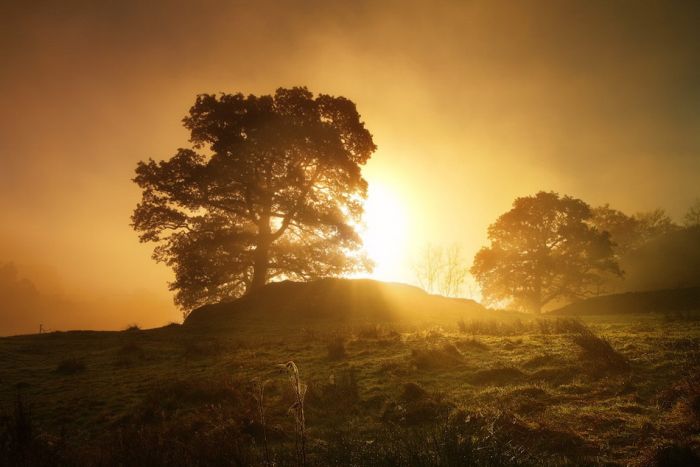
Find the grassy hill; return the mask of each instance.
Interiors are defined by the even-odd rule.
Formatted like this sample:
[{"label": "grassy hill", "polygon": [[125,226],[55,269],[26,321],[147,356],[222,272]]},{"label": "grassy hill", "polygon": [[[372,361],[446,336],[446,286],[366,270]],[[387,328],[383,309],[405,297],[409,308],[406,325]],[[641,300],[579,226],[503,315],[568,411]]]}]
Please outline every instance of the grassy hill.
[{"label": "grassy hill", "polygon": [[691,287],[689,288],[681,288],[605,295],[578,301],[551,312],[554,316],[575,316],[628,313],[647,313],[651,312],[662,313],[700,313],[700,287]]},{"label": "grassy hill", "polygon": [[192,313],[185,324],[149,330],[132,329],[119,332],[74,331],[0,338],[0,465],[170,465],[298,465],[296,422],[290,407],[297,407],[288,372],[279,365],[294,360],[304,389],[305,447],[307,465],[564,465],[660,465],[672,458],[693,466],[700,438],[700,323],[684,315],[675,321],[647,313],[586,317],[584,323],[567,319],[490,312],[476,303],[431,296],[413,287],[364,281],[323,281],[309,284],[279,283],[236,302],[205,307]]},{"label": "grassy hill", "polygon": [[497,315],[502,318],[515,316],[516,314],[489,310],[472,300],[448,298],[429,294],[419,288],[403,284],[382,282],[365,279],[350,280],[329,278],[305,283],[288,281],[269,284],[262,289],[232,302],[208,305],[192,311],[184,323],[186,327],[201,326],[225,327],[234,326],[239,320],[302,324],[323,321],[348,324],[366,321],[375,323],[384,322],[436,322],[453,324],[457,319],[482,319]]}]

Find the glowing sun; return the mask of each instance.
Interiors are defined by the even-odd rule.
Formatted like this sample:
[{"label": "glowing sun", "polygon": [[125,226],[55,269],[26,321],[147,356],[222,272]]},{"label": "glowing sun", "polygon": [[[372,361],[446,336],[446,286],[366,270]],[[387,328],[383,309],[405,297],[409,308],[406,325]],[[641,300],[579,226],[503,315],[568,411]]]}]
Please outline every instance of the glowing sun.
[{"label": "glowing sun", "polygon": [[361,232],[365,250],[370,258],[375,262],[375,268],[370,277],[381,280],[397,280],[401,275],[405,260],[407,218],[403,204],[395,194],[384,185],[372,183],[369,188],[368,196],[364,206],[365,211],[363,217],[365,225]]}]

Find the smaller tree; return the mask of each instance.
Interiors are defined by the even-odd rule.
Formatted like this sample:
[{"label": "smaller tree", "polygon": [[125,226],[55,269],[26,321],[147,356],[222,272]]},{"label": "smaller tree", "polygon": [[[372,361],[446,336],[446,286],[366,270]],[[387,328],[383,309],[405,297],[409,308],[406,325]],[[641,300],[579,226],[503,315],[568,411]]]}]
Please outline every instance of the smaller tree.
[{"label": "smaller tree", "polygon": [[591,223],[600,231],[609,233],[613,242],[617,254],[622,255],[640,246],[641,238],[640,232],[641,226],[641,222],[635,216],[629,216],[621,211],[611,208],[608,203],[592,209],[592,214]]},{"label": "smaller tree", "polygon": [[700,226],[700,198],[698,198],[691,206],[686,213],[684,217],[684,223],[685,227],[696,227]]},{"label": "smaller tree", "polygon": [[535,195],[516,199],[511,210],[500,216],[488,229],[488,235],[491,245],[483,248],[476,254],[471,271],[480,285],[485,300],[491,303],[509,299],[512,306],[540,313],[545,305],[555,300],[579,298],[596,293],[608,274],[621,275],[621,271],[615,259],[609,233],[600,231],[590,223],[593,214],[590,207],[581,200],[551,192],[540,192]]},{"label": "smaller tree", "polygon": [[638,229],[639,233],[639,244],[640,246],[652,240],[661,236],[677,230],[678,226],[671,219],[663,209],[659,208],[651,211],[636,213],[634,216],[639,225]]},{"label": "smaller tree", "polygon": [[418,260],[413,266],[416,277],[421,287],[430,293],[438,293],[444,296],[453,297],[461,295],[469,270],[461,249],[459,245],[455,244],[445,247],[428,244],[422,250]]},{"label": "smaller tree", "polygon": [[462,251],[459,245],[454,244],[444,249],[444,259],[442,273],[439,282],[439,288],[440,294],[449,297],[455,297],[461,295],[464,284],[469,271],[465,258],[463,256]]},{"label": "smaller tree", "polygon": [[414,272],[420,286],[429,293],[434,293],[437,289],[439,278],[444,262],[444,256],[442,247],[427,243],[421,251],[418,259],[413,265]]}]

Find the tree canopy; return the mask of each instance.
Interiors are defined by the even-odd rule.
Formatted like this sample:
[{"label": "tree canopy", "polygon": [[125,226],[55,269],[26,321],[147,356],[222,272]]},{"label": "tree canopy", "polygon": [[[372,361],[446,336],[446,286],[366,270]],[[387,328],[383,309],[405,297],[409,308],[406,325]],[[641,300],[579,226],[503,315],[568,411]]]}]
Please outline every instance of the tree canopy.
[{"label": "tree canopy", "polygon": [[345,98],[326,95],[315,96],[305,88],[279,89],[274,95],[200,94],[183,122],[190,133],[191,148],[181,148],[168,160],[138,162],[134,181],[142,190],[142,197],[131,218],[142,242],[156,243],[153,258],[173,268],[176,277],[169,287],[176,292],[175,301],[185,310],[202,304],[234,298],[258,288],[273,279],[282,278],[301,280],[371,269],[371,263],[358,251],[362,243],[356,229],[361,217],[368,186],[360,170],[376,149],[371,133],[364,126],[353,102]]},{"label": "tree canopy", "polygon": [[687,227],[695,227],[700,226],[700,198],[695,200],[695,202],[691,205],[687,211],[684,216],[684,225]]},{"label": "tree canopy", "polygon": [[615,259],[609,233],[600,231],[591,225],[592,209],[581,200],[551,192],[540,192],[535,195],[515,199],[511,210],[500,216],[488,229],[489,246],[483,248],[476,254],[471,272],[481,287],[485,300],[492,302],[507,300],[515,307],[539,313],[545,305],[558,299],[575,299],[595,293],[607,275],[622,275],[621,271]]},{"label": "tree canopy", "polygon": [[590,221],[599,231],[609,233],[613,242],[615,251],[619,255],[623,255],[640,248],[649,242],[661,236],[679,229],[663,209],[657,209],[645,212],[640,212],[630,216],[606,204],[592,209],[593,214]]}]

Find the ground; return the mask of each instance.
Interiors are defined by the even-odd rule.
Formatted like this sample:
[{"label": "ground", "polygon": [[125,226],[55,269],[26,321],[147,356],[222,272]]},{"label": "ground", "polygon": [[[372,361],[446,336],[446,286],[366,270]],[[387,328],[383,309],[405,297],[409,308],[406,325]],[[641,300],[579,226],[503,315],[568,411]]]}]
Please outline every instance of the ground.
[{"label": "ground", "polygon": [[[338,325],[330,321],[272,323],[266,320],[237,323],[235,330],[217,331],[174,325],[154,330],[131,329],[120,332],[60,332],[0,339],[0,409],[5,414],[0,442],[5,462],[94,465],[118,463],[123,465],[238,464],[398,465],[402,464],[557,465],[679,465],[696,460],[700,423],[700,321],[692,314],[625,314],[590,318],[521,318],[470,320],[441,324],[361,323]],[[305,425],[303,458],[295,424],[294,394],[285,362],[295,362],[303,385],[308,387],[304,400]]]}]

